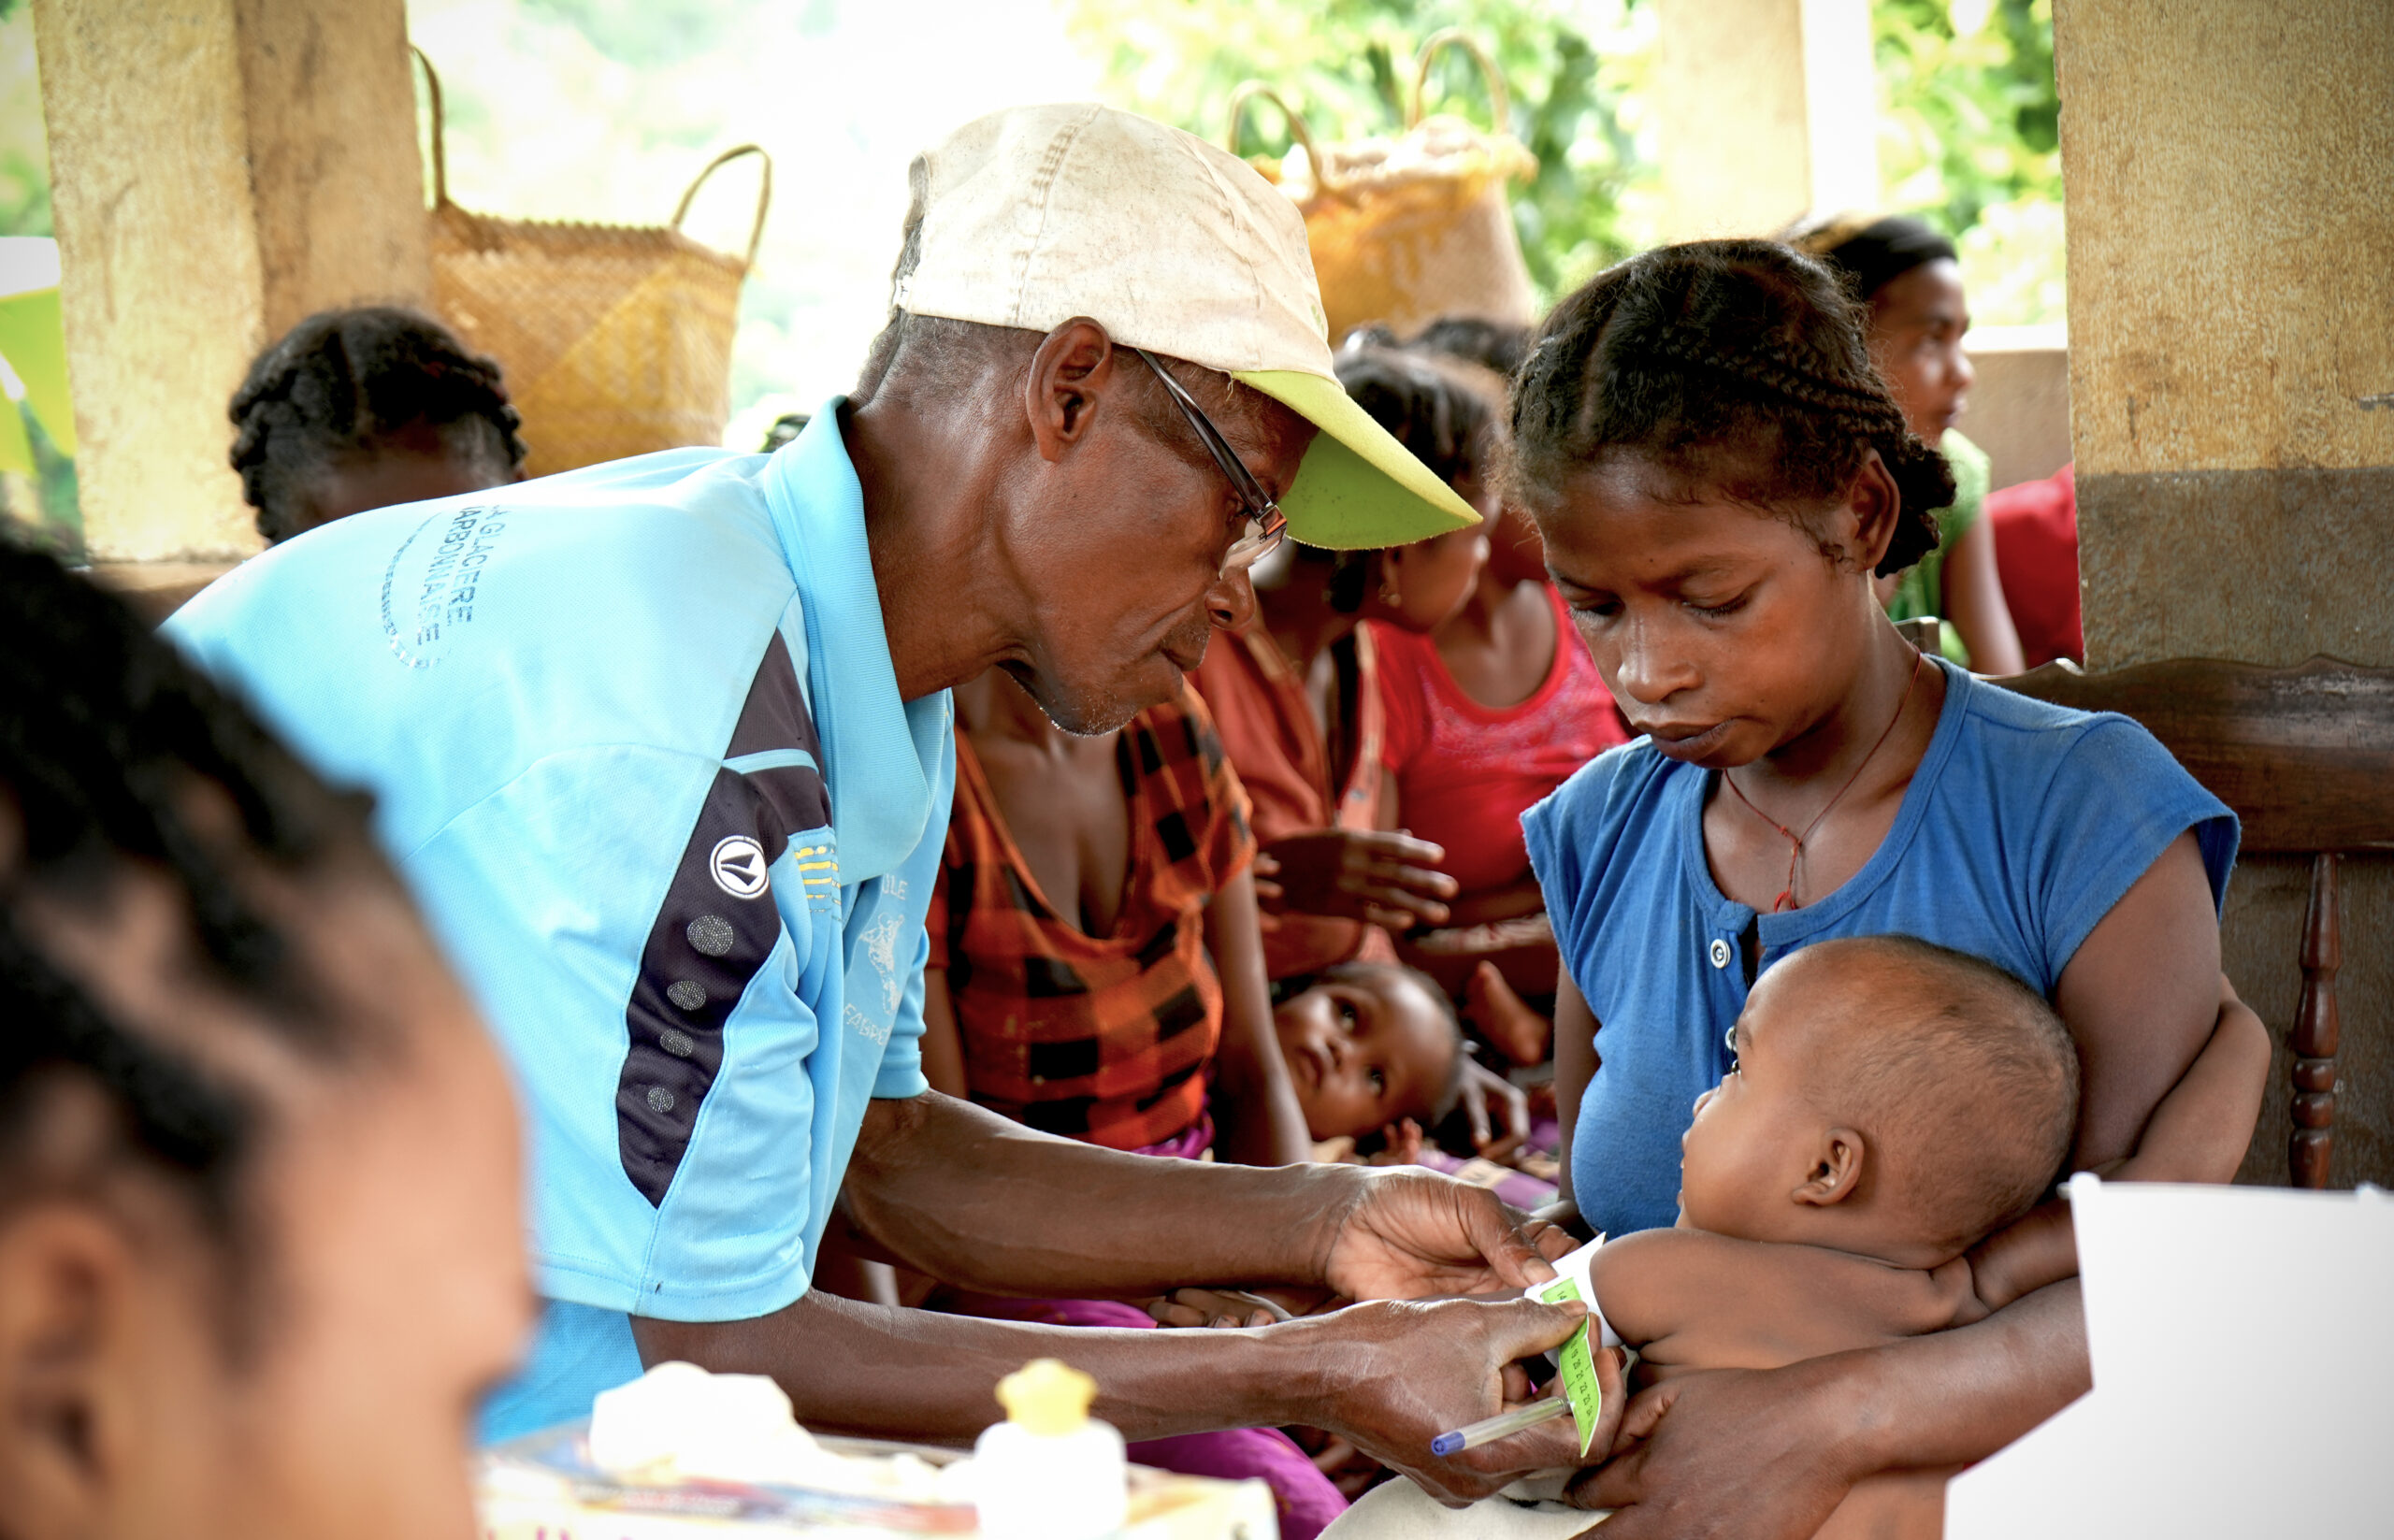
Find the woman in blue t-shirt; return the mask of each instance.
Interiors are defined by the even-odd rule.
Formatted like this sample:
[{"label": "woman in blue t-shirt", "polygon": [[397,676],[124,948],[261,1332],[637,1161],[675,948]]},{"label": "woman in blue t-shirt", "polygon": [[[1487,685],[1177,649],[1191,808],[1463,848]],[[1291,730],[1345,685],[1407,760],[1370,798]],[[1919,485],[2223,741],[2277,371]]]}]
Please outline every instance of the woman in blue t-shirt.
[{"label": "woman in blue t-shirt", "polygon": [[[1603,755],[1523,821],[1562,955],[1555,1057],[1570,1190],[1592,1226],[1616,1233],[1674,1222],[1680,1145],[1695,1099],[1732,1069],[1724,1038],[1758,972],[1793,950],[1832,936],[1903,931],[1992,958],[2050,996],[2078,1042],[2085,1086],[2073,1168],[2103,1167],[2136,1154],[2141,1171],[2208,1181],[2230,1177],[2252,1130],[2207,1129],[2202,1148],[2141,1145],[2152,1112],[2214,1035],[2260,1032],[2220,977],[2217,914],[2238,840],[2234,817],[2133,722],[2043,706],[1917,654],[1887,622],[1871,585],[1931,550],[1954,481],[1940,457],[1912,436],[1869,360],[1858,310],[1824,268],[1780,245],[1729,240],[1659,249],[1603,274],[1555,309],[1514,387],[1515,495],[1537,518],[1554,579],[1638,741]],[[1582,1484],[1581,1501],[1649,1505],[1612,1521],[1632,1533],[1809,1536],[1861,1475],[1981,1459],[2084,1391],[2089,1374],[2075,1278],[2036,1291],[1974,1327],[1773,1371],[1675,1378],[1631,1406],[1624,1428],[1646,1442]],[[2041,1278],[2073,1274],[2065,1217],[2041,1211],[1983,1249]],[[2241,1042],[2239,1064],[2266,1063]]]}]

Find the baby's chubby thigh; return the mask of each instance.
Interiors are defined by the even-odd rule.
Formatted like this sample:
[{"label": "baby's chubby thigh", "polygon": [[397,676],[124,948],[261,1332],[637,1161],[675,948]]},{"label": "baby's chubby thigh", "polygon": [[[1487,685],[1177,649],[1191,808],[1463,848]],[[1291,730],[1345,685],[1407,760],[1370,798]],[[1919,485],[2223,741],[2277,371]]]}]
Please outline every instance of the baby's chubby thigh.
[{"label": "baby's chubby thigh", "polygon": [[1576,1472],[1557,1471],[1523,1477],[1497,1494],[1460,1508],[1447,1508],[1413,1483],[1403,1479],[1386,1482],[1365,1494],[1321,1533],[1320,1540],[1569,1540],[1604,1521],[1607,1511],[1572,1508],[1559,1500],[1564,1485]]}]

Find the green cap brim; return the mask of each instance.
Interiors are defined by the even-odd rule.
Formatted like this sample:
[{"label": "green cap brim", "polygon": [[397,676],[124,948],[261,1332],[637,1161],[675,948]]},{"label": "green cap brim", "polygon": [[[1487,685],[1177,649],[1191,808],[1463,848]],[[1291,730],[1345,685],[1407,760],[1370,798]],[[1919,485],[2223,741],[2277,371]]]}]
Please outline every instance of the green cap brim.
[{"label": "green cap brim", "polygon": [[1232,377],[1289,407],[1320,428],[1292,485],[1278,501],[1293,540],[1327,549],[1365,549],[1405,544],[1475,525],[1480,518],[1467,503],[1355,403],[1334,379],[1300,371],[1233,371]]}]

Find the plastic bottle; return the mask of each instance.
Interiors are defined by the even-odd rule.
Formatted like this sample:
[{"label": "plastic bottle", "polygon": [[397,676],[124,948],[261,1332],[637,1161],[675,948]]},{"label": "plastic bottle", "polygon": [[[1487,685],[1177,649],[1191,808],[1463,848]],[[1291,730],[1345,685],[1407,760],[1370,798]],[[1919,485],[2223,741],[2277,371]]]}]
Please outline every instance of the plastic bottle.
[{"label": "plastic bottle", "polygon": [[1000,1381],[996,1396],[1007,1412],[1007,1420],[987,1429],[976,1442],[973,1485],[982,1540],[1103,1540],[1119,1531],[1126,1518],[1126,1461],[1123,1438],[1116,1429],[1087,1415],[1097,1388],[1090,1376],[1052,1359],[1039,1359]]}]

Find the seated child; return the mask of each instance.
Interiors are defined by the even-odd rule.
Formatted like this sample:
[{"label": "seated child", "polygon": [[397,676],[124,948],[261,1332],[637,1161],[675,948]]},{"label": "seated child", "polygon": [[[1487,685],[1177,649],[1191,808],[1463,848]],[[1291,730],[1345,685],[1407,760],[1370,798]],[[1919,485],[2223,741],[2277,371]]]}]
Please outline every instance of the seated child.
[{"label": "seated child", "polygon": [[[1550,996],[1560,963],[1520,826],[1520,817],[1591,758],[1628,738],[1611,696],[1546,574],[1543,547],[1530,519],[1496,497],[1494,468],[1503,442],[1503,381],[1471,363],[1363,350],[1341,365],[1351,393],[1486,517],[1489,554],[1461,606],[1430,632],[1413,632],[1376,620],[1365,623],[1377,649],[1385,726],[1381,751],[1392,789],[1384,801],[1392,818],[1447,852],[1442,868],[1460,888],[1441,927],[1409,930],[1398,941],[1399,955],[1469,1001],[1471,1026],[1517,1065],[1545,1060],[1551,1024],[1518,995]],[[1411,378],[1435,381],[1435,391],[1416,384],[1412,394],[1437,402],[1439,411],[1404,410],[1408,375],[1387,367],[1391,357],[1404,357]]]},{"label": "seated child", "polygon": [[[1733,1069],[1699,1101],[1684,1139],[1679,1225],[1625,1236],[1598,1249],[1589,1270],[1600,1316],[1637,1355],[1638,1384],[1698,1370],[1766,1369],[1970,1323],[2077,1269],[2067,1242],[2030,1255],[2014,1249],[2000,1271],[1978,1263],[1971,1247],[2030,1212],[2062,1173],[2077,1122],[2079,1071],[2072,1037],[2043,999],[1992,963],[1906,936],[1829,939],[1787,957],[1759,978],[1733,1031]],[[2156,1112],[2156,1121],[2215,1130],[2231,1163],[2256,1112],[2251,1058],[2267,1044],[2223,1031]],[[1854,1488],[1821,1535],[1935,1533],[1946,1471],[1875,1477]],[[1492,1501],[1466,1511],[1478,1522],[1450,1532],[1524,1537],[1576,1534],[1591,1515],[1550,1503],[1532,1509]],[[1442,1534],[1438,1518],[1398,1496],[1376,1496],[1334,1532],[1340,1536]],[[2195,1173],[2141,1169],[2133,1157],[2109,1173],[2117,1179],[2167,1179]]]},{"label": "seated child", "polygon": [[238,433],[230,456],[262,536],[272,545],[356,511],[476,491],[522,480],[526,448],[497,364],[470,353],[440,324],[407,309],[377,307],[324,311],[305,320],[254,361],[228,410]]}]

